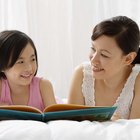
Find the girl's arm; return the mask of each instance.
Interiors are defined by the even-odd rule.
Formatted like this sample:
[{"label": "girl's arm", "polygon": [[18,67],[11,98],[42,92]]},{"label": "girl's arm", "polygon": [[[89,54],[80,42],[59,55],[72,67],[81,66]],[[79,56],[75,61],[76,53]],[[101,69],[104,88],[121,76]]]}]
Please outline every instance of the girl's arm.
[{"label": "girl's arm", "polygon": [[56,104],[56,102],[53,89],[51,82],[49,80],[41,79],[40,84],[40,88],[42,97],[45,107],[50,106],[48,105]]},{"label": "girl's arm", "polygon": [[71,83],[69,91],[68,103],[71,104],[78,104],[83,105],[85,104],[84,99],[82,92],[82,88],[83,76],[83,66],[81,65],[77,67],[72,77]]},{"label": "girl's arm", "polygon": [[130,118],[131,119],[133,119],[140,118],[140,108],[139,110],[140,104],[140,72],[136,79],[134,90],[134,96],[131,109]]}]

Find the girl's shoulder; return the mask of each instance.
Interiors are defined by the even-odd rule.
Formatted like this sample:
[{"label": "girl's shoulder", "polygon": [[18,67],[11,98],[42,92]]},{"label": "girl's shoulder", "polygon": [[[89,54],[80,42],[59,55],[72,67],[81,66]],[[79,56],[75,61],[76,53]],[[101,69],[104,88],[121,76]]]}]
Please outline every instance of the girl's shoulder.
[{"label": "girl's shoulder", "polygon": [[40,81],[40,92],[45,106],[47,106],[52,104],[56,104],[54,96],[53,86],[51,82],[47,79],[41,78]]},{"label": "girl's shoulder", "polygon": [[42,85],[46,85],[47,86],[52,85],[51,81],[47,79],[43,78],[40,79],[40,84]]},{"label": "girl's shoulder", "polygon": [[50,81],[42,77],[39,77],[35,76],[32,81],[32,82],[37,83],[38,82],[40,84],[50,83]]},{"label": "girl's shoulder", "polygon": [[45,89],[49,89],[47,90],[52,89],[52,82],[50,80],[43,78],[39,78],[40,83],[39,81],[40,89],[41,91]]},{"label": "girl's shoulder", "polygon": [[47,79],[40,77],[35,76],[32,80],[32,83],[31,84],[35,86],[38,86],[39,85],[40,90],[45,89],[43,88],[48,88],[53,85],[52,84],[48,79]]}]

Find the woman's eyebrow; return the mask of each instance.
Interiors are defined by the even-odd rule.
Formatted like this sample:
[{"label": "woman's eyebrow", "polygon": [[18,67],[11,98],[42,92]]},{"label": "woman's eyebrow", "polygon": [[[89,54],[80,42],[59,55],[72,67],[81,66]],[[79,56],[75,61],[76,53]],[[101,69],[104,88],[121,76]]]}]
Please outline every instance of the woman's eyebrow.
[{"label": "woman's eyebrow", "polygon": [[[105,49],[101,49],[101,51],[104,51],[110,54],[113,54],[111,52]],[[95,48],[95,45],[92,43],[91,42],[92,46],[91,48]]]},{"label": "woman's eyebrow", "polygon": [[104,51],[110,54],[113,54],[109,51],[104,49],[101,49],[101,51]]}]

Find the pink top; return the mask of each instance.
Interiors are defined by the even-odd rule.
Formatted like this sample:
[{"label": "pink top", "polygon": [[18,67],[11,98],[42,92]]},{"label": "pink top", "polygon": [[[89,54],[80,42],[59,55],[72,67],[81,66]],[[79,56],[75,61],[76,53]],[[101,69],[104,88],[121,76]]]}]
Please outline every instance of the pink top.
[{"label": "pink top", "polygon": [[[37,108],[41,110],[42,112],[45,107],[41,96],[39,84],[41,78],[35,77],[32,79],[32,81],[30,85],[30,92],[29,99],[27,104],[28,106],[32,106]],[[6,79],[2,79],[2,89],[1,93],[0,102],[7,103],[5,104],[13,105],[13,103],[11,97],[9,85],[8,86],[8,81]]]}]

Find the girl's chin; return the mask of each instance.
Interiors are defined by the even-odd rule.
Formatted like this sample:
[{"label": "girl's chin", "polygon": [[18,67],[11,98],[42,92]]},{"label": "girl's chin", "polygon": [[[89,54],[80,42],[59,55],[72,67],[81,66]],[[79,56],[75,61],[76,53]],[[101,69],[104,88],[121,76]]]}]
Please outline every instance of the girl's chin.
[{"label": "girl's chin", "polygon": [[29,85],[31,83],[32,79],[32,78],[27,79],[23,78],[22,78],[20,82],[24,85]]},{"label": "girl's chin", "polygon": [[31,82],[21,82],[20,85],[25,86],[29,86]]}]

